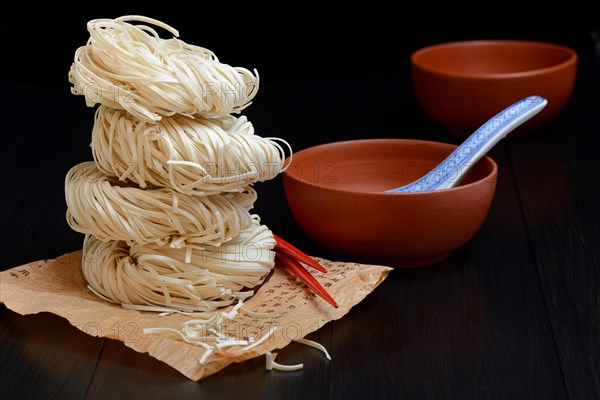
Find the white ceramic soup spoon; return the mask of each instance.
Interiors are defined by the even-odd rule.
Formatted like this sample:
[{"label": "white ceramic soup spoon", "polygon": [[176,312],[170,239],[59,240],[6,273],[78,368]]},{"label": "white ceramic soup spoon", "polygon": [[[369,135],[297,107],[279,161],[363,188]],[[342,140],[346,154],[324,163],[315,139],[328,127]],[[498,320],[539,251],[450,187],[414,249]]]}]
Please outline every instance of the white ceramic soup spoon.
[{"label": "white ceramic soup spoon", "polygon": [[473,133],[443,161],[427,174],[415,181],[407,185],[386,191],[395,193],[412,192],[421,192],[451,188],[459,184],[471,167],[477,163],[485,154],[510,132],[540,112],[547,104],[547,100],[539,96],[531,96],[520,100],[503,110],[485,123]]}]

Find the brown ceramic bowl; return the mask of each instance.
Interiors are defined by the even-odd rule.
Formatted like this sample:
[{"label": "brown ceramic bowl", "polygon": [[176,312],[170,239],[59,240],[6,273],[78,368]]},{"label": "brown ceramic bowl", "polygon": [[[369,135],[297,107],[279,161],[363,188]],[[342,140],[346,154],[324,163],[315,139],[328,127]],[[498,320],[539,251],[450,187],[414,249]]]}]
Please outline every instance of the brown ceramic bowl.
[{"label": "brown ceramic bowl", "polygon": [[444,125],[452,132],[462,137],[466,137],[491,117],[519,99],[532,95],[538,95],[548,99],[548,105],[535,117],[513,132],[512,136],[534,131],[541,125],[556,116],[565,106],[572,93],[576,75],[577,63],[577,54],[571,49],[563,46],[547,43],[527,41],[504,41],[483,40],[447,43],[431,46],[416,51],[411,57],[411,69],[415,93],[420,104],[430,117]]},{"label": "brown ceramic bowl", "polygon": [[388,193],[384,191],[412,182],[429,171],[455,149],[454,145],[426,141],[397,139],[370,139],[330,143],[306,149],[294,154],[292,163],[283,175],[286,197],[295,219],[308,237],[325,247],[363,262],[383,263],[399,268],[419,266],[434,263],[448,256],[450,252],[467,242],[477,231],[487,215],[495,190],[498,165],[487,156],[473,167],[461,185],[450,189],[417,193]]}]

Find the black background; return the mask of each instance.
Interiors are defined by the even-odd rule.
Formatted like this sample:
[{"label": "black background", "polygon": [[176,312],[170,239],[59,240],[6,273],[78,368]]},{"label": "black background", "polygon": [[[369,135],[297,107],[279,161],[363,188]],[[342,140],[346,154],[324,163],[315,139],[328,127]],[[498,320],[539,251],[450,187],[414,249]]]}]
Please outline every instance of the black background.
[{"label": "black background", "polygon": [[546,7],[527,11],[521,6],[510,7],[509,3],[489,4],[481,8],[463,7],[457,2],[443,7],[413,2],[409,10],[400,4],[398,12],[374,3],[365,4],[365,8],[341,7],[328,12],[307,3],[284,2],[280,9],[260,10],[247,3],[242,9],[225,3],[207,8],[207,4],[198,4],[199,13],[178,6],[176,13],[166,5],[158,10],[151,7],[125,7],[103,6],[91,11],[53,7],[45,12],[34,7],[27,12],[3,13],[0,18],[0,75],[7,78],[55,87],[69,88],[66,76],[76,48],[84,44],[88,37],[86,21],[96,18],[115,18],[122,15],[136,14],[156,18],[178,29],[183,41],[212,49],[223,63],[258,69],[263,83],[294,77],[343,77],[398,70],[406,68],[411,52],[425,45],[447,41],[477,39],[522,39],[548,41],[570,46],[585,55],[594,49],[594,29],[600,29],[600,21],[589,8],[564,5],[560,8]]}]

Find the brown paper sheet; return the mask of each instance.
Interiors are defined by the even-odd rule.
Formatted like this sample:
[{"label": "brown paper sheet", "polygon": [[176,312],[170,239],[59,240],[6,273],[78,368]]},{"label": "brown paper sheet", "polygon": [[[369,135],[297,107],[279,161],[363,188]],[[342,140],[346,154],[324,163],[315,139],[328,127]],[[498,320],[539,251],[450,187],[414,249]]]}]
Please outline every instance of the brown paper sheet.
[{"label": "brown paper sheet", "polygon": [[139,352],[145,352],[171,366],[190,379],[197,380],[212,374],[234,362],[240,362],[286,346],[290,341],[302,338],[330,321],[339,319],[370,293],[385,279],[391,268],[382,266],[335,262],[316,258],[329,269],[328,273],[314,275],[339,304],[339,309],[334,308],[312,293],[282,267],[277,266],[273,274],[244,305],[245,309],[268,314],[268,318],[256,318],[240,313],[234,319],[222,324],[221,333],[239,339],[251,337],[257,340],[274,327],[275,331],[266,341],[245,353],[239,354],[234,347],[210,355],[202,366],[199,361],[205,350],[201,347],[172,339],[164,336],[144,334],[142,329],[154,327],[167,327],[180,330],[183,323],[194,318],[186,315],[174,314],[160,317],[157,313],[128,310],[100,299],[89,290],[81,272],[81,250],[53,259],[33,262],[0,273],[0,302],[21,315],[50,312],[65,318],[74,326],[90,335],[120,340],[127,346]]}]

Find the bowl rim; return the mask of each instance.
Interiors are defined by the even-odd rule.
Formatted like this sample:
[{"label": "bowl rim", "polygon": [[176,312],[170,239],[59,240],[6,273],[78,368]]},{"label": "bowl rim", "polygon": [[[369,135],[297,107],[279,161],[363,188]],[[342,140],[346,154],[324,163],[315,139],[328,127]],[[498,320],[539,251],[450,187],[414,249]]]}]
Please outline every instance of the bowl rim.
[{"label": "bowl rim", "polygon": [[[460,184],[452,188],[434,190],[419,192],[369,192],[337,188],[305,180],[291,174],[288,167],[283,173],[284,177],[309,186],[334,192],[341,193],[365,196],[396,196],[400,197],[430,195],[436,193],[450,192],[464,190],[477,185],[481,185],[485,181],[496,180],[498,169],[497,163],[490,157],[486,155],[478,162],[485,161],[491,165],[492,169],[486,176],[473,182],[466,184]],[[393,138],[375,138],[371,139],[360,139],[330,142],[306,148],[294,153],[291,165],[304,152],[315,151],[328,147],[340,145],[356,145],[372,143],[411,143],[419,145],[431,145],[448,149],[452,151],[458,147],[458,145],[435,141],[415,139]]]},{"label": "bowl rim", "polygon": [[[467,40],[463,41],[457,41],[434,44],[418,49],[411,54],[410,61],[412,66],[428,72],[448,77],[463,78],[490,79],[503,79],[510,78],[529,77],[566,68],[577,63],[578,59],[577,52],[571,48],[563,45],[548,42],[525,40]],[[566,60],[556,64],[541,68],[525,71],[502,73],[461,73],[451,72],[441,69],[433,68],[419,61],[418,58],[423,54],[443,49],[472,46],[491,45],[515,45],[523,47],[539,47],[556,50],[561,50],[569,56]]]}]

